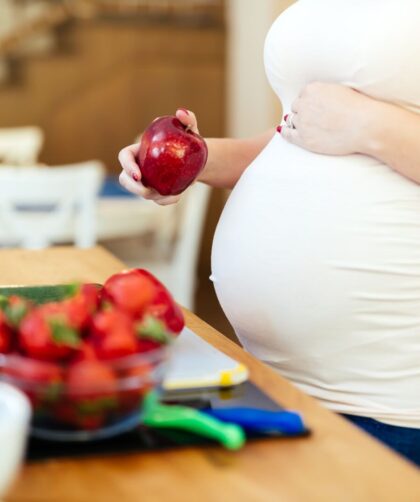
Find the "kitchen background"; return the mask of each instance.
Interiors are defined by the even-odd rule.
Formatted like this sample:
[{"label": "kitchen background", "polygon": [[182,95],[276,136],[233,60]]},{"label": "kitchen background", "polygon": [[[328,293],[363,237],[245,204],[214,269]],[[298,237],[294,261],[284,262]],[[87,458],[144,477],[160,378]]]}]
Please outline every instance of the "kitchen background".
[{"label": "kitchen background", "polygon": [[[177,107],[193,109],[198,116],[202,136],[248,136],[274,126],[281,116],[281,109],[268,85],[264,74],[262,52],[265,34],[275,17],[293,1],[286,0],[0,0],[0,160],[4,168],[19,165],[15,186],[17,194],[23,181],[19,175],[29,166],[60,166],[98,160],[103,167],[108,185],[98,196],[95,239],[130,265],[166,260],[169,269],[176,253],[185,257],[179,276],[165,279],[170,289],[175,290],[177,281],[190,281],[194,294],[189,306],[201,317],[228,335],[234,336],[216,300],[209,278],[211,243],[216,224],[228,194],[222,190],[214,190],[181,209],[151,208],[148,203],[127,197],[118,191],[115,180],[120,168],[117,159],[118,150],[132,142],[155,116],[174,113]],[[0,211],[0,246],[31,246],[23,237],[11,243],[2,217],[7,211],[2,207]],[[72,242],[71,235],[50,236],[50,245]],[[196,238],[186,239],[181,228],[189,228]],[[193,213],[198,204],[202,204],[202,216]]]}]

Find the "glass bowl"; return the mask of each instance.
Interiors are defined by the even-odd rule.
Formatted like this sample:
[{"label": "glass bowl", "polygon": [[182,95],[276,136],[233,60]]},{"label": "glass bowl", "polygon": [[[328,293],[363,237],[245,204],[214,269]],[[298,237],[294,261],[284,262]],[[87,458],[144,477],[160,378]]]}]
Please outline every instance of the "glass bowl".
[{"label": "glass bowl", "polygon": [[163,346],[154,350],[109,361],[101,361],[114,375],[111,383],[76,386],[70,387],[66,380],[70,367],[64,364],[60,365],[32,359],[16,354],[0,355],[0,380],[7,382],[24,392],[32,403],[31,435],[39,438],[58,441],[84,441],[107,438],[134,428],[140,424],[142,404],[145,396],[151,391],[159,392],[164,377],[171,346]]}]

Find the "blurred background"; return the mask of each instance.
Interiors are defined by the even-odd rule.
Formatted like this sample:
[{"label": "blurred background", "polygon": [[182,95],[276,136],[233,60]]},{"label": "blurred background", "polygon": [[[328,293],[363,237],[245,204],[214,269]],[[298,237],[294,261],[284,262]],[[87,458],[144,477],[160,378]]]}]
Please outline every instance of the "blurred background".
[{"label": "blurred background", "polygon": [[163,208],[129,195],[119,188],[117,178],[120,168],[116,157],[120,149],[131,142],[156,116],[174,113],[179,106],[196,111],[201,134],[206,137],[234,136],[243,137],[261,132],[279,122],[282,111],[265,79],[262,52],[266,32],[279,13],[293,2],[287,0],[0,0],[0,246],[35,248],[64,244],[88,247],[97,243],[106,247],[129,266],[143,266],[152,270],[165,282],[179,302],[192,309],[202,318],[229,336],[234,336],[219,306],[209,279],[211,242],[218,219],[228,196],[227,192],[194,185],[176,206]]}]

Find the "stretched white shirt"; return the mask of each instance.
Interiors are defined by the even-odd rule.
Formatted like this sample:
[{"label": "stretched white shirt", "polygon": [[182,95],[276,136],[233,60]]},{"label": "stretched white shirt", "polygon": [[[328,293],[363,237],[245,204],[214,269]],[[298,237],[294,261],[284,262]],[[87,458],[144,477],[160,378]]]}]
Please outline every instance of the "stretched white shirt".
[{"label": "stretched white shirt", "polygon": [[[212,275],[219,300],[239,338],[246,348],[335,411],[370,417],[390,424],[420,428],[420,187],[377,160],[364,155],[330,156],[315,154],[288,143],[278,133],[244,173],[231,194],[216,231],[212,256]],[[303,87],[311,81],[335,82],[355,88],[368,95],[420,113],[420,1],[413,0],[299,0],[276,20],[267,36],[264,58],[268,77],[286,112]]]}]

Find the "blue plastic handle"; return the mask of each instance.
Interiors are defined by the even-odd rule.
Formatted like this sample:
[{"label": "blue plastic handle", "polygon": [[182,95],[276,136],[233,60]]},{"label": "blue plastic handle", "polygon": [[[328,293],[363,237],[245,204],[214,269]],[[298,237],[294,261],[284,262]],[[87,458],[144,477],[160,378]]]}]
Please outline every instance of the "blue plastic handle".
[{"label": "blue plastic handle", "polygon": [[293,435],[300,434],[306,431],[302,418],[298,413],[291,411],[269,411],[255,408],[235,407],[236,408],[206,409],[200,410],[222,421],[234,423],[251,432],[268,432],[273,431],[281,433],[285,435]]}]

